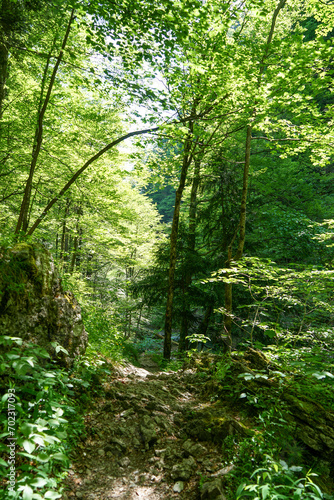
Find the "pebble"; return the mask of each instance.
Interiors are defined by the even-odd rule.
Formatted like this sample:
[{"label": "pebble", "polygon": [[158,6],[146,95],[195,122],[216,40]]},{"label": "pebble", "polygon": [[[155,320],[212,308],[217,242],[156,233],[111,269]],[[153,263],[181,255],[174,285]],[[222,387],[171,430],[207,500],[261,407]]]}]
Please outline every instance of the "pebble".
[{"label": "pebble", "polygon": [[130,459],[128,457],[124,457],[123,459],[119,461],[119,464],[123,467],[127,467],[130,463]]},{"label": "pebble", "polygon": [[184,488],[184,483],[183,481],[179,481],[175,483],[173,489],[174,492],[181,492]]}]

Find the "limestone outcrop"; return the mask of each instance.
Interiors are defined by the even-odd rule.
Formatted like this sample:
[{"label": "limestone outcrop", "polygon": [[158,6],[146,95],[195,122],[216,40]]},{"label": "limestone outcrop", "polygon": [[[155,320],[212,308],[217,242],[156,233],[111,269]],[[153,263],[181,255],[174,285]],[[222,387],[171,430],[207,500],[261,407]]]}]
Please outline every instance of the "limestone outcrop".
[{"label": "limestone outcrop", "polygon": [[[71,292],[64,291],[61,284],[61,280],[50,255],[43,245],[35,244],[19,243],[8,249],[0,251],[0,334],[16,337],[20,337],[27,342],[33,342],[46,349],[51,356],[65,366],[70,367],[73,363],[76,356],[84,354],[87,344],[87,337],[82,320],[80,306]],[[60,344],[68,354],[58,347]]]}]

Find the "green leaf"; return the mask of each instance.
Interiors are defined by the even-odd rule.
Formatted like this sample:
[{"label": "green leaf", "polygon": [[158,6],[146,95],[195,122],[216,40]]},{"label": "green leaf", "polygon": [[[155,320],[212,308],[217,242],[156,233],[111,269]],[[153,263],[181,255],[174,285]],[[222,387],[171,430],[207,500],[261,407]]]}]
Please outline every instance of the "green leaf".
[{"label": "green leaf", "polygon": [[33,496],[33,492],[32,488],[28,485],[25,485],[23,489],[23,492],[22,496],[23,500],[32,500]]},{"label": "green leaf", "polygon": [[269,497],[270,491],[270,486],[271,485],[267,484],[261,487],[261,491],[262,499],[264,500]]},{"label": "green leaf", "polygon": [[1,457],[0,459],[0,465],[6,467],[8,467],[7,461],[6,463]]},{"label": "green leaf", "polygon": [[33,442],[28,440],[24,440],[22,444],[23,448],[29,453],[31,454],[35,449],[36,448],[36,444]]},{"label": "green leaf", "polygon": [[240,496],[244,490],[244,489],[246,485],[247,484],[243,483],[242,484],[241,483],[237,489],[236,494],[236,500],[239,500]]},{"label": "green leaf", "polygon": [[44,496],[45,499],[49,499],[53,500],[56,499],[61,498],[62,495],[56,492],[51,491],[47,491]]},{"label": "green leaf", "polygon": [[303,489],[301,488],[297,488],[294,492],[293,496],[293,500],[298,500],[302,498],[302,493],[303,495],[304,487]]},{"label": "green leaf", "polygon": [[30,358],[23,358],[27,361],[26,362],[30,364],[30,366],[34,367],[34,363],[35,359],[32,357],[28,357]]},{"label": "green leaf", "polygon": [[45,486],[48,482],[46,479],[40,477],[36,477],[30,484],[31,486],[38,487],[38,488],[41,487]]},{"label": "green leaf", "polygon": [[65,462],[69,460],[69,458],[64,454],[59,452],[54,454],[53,453],[52,458],[53,458],[60,461]]},{"label": "green leaf", "polygon": [[48,453],[44,452],[42,452],[38,454],[36,458],[37,458],[38,461],[43,462],[47,462],[49,461],[51,457]]},{"label": "green leaf", "polygon": [[37,444],[41,446],[45,446],[45,438],[42,436],[38,434],[35,434],[31,436],[31,439]]}]

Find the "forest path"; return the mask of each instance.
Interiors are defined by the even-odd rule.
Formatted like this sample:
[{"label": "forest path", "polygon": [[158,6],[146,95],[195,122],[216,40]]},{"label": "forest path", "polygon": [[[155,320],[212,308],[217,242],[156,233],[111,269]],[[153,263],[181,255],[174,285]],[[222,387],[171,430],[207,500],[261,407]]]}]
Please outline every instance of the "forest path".
[{"label": "forest path", "polygon": [[[80,498],[84,500],[105,500],[109,499],[130,500],[194,499],[224,500],[222,477],[233,468],[222,466],[221,442],[215,445],[211,439],[211,430],[205,421],[209,414],[224,414],[224,408],[202,396],[203,385],[210,379],[205,372],[199,372],[194,369],[175,372],[159,372],[157,365],[151,362],[150,371],[130,365],[119,366],[114,373],[104,384],[105,396],[95,400],[95,406],[85,417],[87,436],[78,446],[75,460],[72,465],[66,483],[66,491],[63,495],[62,499]],[[200,490],[199,481],[206,484]]]}]

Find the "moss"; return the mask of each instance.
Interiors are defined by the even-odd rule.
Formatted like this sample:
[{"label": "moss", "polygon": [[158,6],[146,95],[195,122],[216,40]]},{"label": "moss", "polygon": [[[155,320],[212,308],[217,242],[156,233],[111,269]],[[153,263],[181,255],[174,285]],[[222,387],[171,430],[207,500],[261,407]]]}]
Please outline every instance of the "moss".
[{"label": "moss", "polygon": [[198,409],[195,415],[190,414],[188,418],[187,432],[189,435],[202,441],[211,441],[217,443],[223,442],[228,435],[238,435],[244,437],[250,437],[254,435],[254,431],[241,422],[226,414],[226,409],[220,404],[213,404],[199,411]]}]

